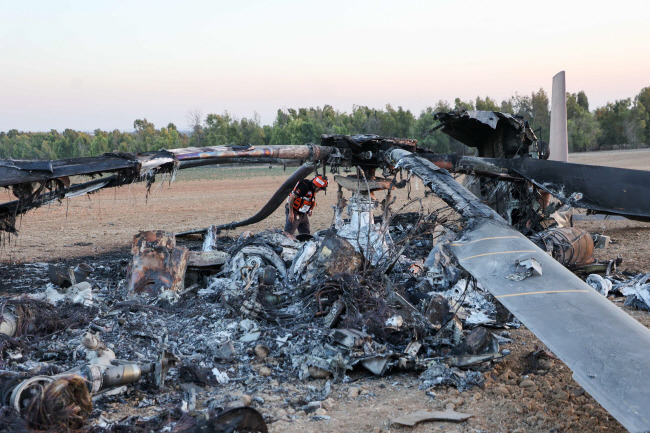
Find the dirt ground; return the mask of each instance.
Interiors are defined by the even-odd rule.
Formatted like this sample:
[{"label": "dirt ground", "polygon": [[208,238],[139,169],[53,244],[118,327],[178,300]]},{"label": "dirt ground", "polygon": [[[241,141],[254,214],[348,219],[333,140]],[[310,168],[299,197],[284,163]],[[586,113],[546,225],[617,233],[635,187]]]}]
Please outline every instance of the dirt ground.
[{"label": "dirt ground", "polygon": [[[513,352],[487,374],[485,387],[460,393],[454,389],[434,390],[435,398],[418,389],[417,374],[396,374],[384,378],[366,377],[353,383],[332,385],[332,393],[322,410],[330,419],[315,421],[312,414],[297,413],[286,402],[300,387],[322,387],[324,382],[316,380],[308,383],[280,381],[270,376],[268,392],[259,395],[265,402],[252,404],[270,419],[270,429],[274,432],[403,432],[443,431],[448,432],[591,432],[595,431],[624,432],[624,428],[619,424],[572,380],[570,371],[561,361],[552,358],[533,361],[527,355],[543,346],[531,332],[523,328],[509,330],[514,343],[504,346]],[[194,174],[183,175],[172,184],[156,183],[147,197],[144,185],[137,184],[66,201],[30,212],[20,222],[19,235],[4,240],[0,253],[0,262],[7,263],[63,261],[68,259],[128,249],[133,235],[140,230],[161,229],[179,232],[242,219],[254,214],[289,174],[277,171],[258,173],[241,169],[231,169],[216,179],[208,168]],[[579,227],[611,236],[612,243],[608,249],[597,251],[597,259],[623,258],[622,269],[637,272],[650,272],[650,224],[624,220],[578,221]],[[642,169],[650,169],[650,150],[570,154],[570,161]],[[395,426],[390,419],[417,410],[442,410],[449,407],[474,416],[464,423],[426,422],[412,428]],[[337,191],[332,187],[327,194],[318,196],[319,205],[312,220],[312,230],[329,227]],[[244,229],[255,231],[284,225],[284,209],[280,208],[266,221]],[[650,326],[650,315],[646,312],[625,310],[646,326]],[[411,198],[424,196],[422,182],[412,182]],[[425,210],[443,206],[438,200],[427,198],[422,200]],[[406,190],[399,192],[399,203],[408,202]],[[0,200],[7,201],[12,198],[3,190]],[[417,210],[417,203],[410,210]]]}]

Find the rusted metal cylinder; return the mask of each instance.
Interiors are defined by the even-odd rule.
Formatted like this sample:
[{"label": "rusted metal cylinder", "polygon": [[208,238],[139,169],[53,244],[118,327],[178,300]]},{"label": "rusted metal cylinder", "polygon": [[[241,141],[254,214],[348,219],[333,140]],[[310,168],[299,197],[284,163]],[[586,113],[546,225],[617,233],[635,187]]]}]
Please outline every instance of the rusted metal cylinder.
[{"label": "rusted metal cylinder", "polygon": [[182,290],[190,251],[184,247],[176,247],[174,233],[159,230],[157,231],[142,231],[134,236],[132,247],[133,258],[127,273],[127,287],[129,296],[136,294],[146,293],[151,296],[157,296],[168,290],[178,293]]},{"label": "rusted metal cylinder", "polygon": [[545,230],[529,238],[541,248],[551,254],[553,258],[563,265],[569,268],[575,268],[587,265],[593,263],[595,260],[593,256],[594,244],[591,235],[585,231],[575,227],[562,227]]}]

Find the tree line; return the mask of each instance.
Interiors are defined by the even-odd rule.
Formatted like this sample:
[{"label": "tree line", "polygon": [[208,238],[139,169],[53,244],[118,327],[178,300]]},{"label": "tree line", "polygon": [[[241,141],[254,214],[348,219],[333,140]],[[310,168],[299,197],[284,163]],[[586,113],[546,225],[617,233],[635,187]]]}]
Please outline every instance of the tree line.
[{"label": "tree line", "polygon": [[[144,119],[135,119],[132,132],[95,130],[91,133],[72,130],[41,132],[0,131],[0,158],[31,159],[60,159],[100,155],[109,152],[142,152],[193,146],[239,145],[299,145],[307,143],[318,143],[322,134],[374,134],[384,136],[416,138],[419,144],[440,153],[465,152],[465,147],[441,132],[430,132],[437,125],[432,113],[461,109],[499,111],[520,115],[529,121],[538,138],[548,141],[550,129],[550,101],[546,92],[542,89],[529,95],[516,95],[499,103],[489,97],[466,101],[456,98],[453,104],[443,100],[415,115],[409,110],[388,105],[383,110],[355,105],[350,113],[335,110],[332,106],[279,110],[272,125],[262,125],[259,116],[238,119],[225,112],[221,114],[209,114],[203,118],[197,111],[190,114],[190,131],[182,132],[172,123],[157,129],[154,124]],[[567,93],[568,138],[570,151],[588,151],[621,147],[642,147],[650,145],[650,87],[645,87],[633,98],[621,99],[591,111],[586,92]]]}]

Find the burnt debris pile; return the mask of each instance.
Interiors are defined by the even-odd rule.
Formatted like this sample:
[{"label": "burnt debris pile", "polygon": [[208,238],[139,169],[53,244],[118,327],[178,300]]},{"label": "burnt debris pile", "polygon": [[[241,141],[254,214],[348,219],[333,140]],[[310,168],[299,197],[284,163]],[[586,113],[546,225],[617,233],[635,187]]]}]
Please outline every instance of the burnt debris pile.
[{"label": "burnt debris pile", "polygon": [[[245,232],[237,238],[206,236],[204,241],[176,241],[170,232],[142,232],[136,235],[129,255],[98,257],[90,263],[77,263],[72,266],[40,263],[14,266],[12,287],[3,287],[0,334],[4,415],[10,424],[39,430],[52,423],[62,429],[87,428],[114,431],[124,428],[161,428],[166,425],[192,429],[201,423],[214,422],[231,410],[249,410],[242,419],[263,419],[250,406],[258,403],[234,398],[233,389],[251,395],[274,379],[282,382],[322,380],[345,382],[363,375],[383,375],[408,371],[420,376],[421,390],[450,385],[461,390],[482,385],[483,372],[510,352],[501,345],[509,343],[507,328],[520,326],[517,320],[457,264],[446,248],[465,226],[445,208],[433,213],[412,212],[394,215],[383,233],[381,219],[357,236],[368,236],[370,229],[385,236],[380,242],[357,242],[340,236],[334,227],[301,241],[281,231]],[[606,295],[616,290],[643,301],[647,277],[624,281],[612,273],[608,276],[591,275],[587,281]],[[130,416],[116,422],[100,414],[119,402],[127,412],[130,407],[155,409],[155,417]],[[529,278],[535,272],[522,264],[520,278]],[[350,234],[349,222],[343,221],[344,232]],[[385,245],[386,253],[374,254]]]},{"label": "burnt debris pile", "polygon": [[[441,244],[451,242],[462,223],[449,220],[449,209],[431,214],[413,213],[398,214],[385,226],[379,218],[369,226],[358,226],[357,237],[366,236],[366,242],[354,244],[349,221],[341,221],[348,238],[341,237],[333,227],[302,242],[280,231],[246,232],[237,238],[206,236],[205,242],[176,241],[170,232],[143,232],[136,235],[130,255],[98,257],[90,263],[50,264],[41,263],[13,266],[11,286],[3,286],[0,346],[4,415],[37,430],[51,423],[71,429],[93,426],[109,431],[128,426],[154,425],[135,416],[118,422],[100,415],[102,408],[117,403],[156,408],[160,422],[182,423],[199,408],[214,417],[237,404],[224,389],[242,389],[251,394],[270,380],[315,380],[348,381],[353,377],[411,371],[421,374],[423,388],[449,384],[462,390],[481,383],[481,371],[509,352],[498,345],[506,341],[496,328],[518,326],[516,321],[446,254]],[[368,235],[381,234],[385,238],[367,242]],[[194,426],[200,421],[194,416],[189,424]]]}]

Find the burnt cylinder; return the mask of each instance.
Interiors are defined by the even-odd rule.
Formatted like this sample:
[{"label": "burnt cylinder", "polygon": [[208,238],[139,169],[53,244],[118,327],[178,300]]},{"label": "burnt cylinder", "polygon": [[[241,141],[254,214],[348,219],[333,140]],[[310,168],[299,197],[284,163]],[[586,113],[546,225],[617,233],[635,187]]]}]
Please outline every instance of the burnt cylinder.
[{"label": "burnt cylinder", "polygon": [[120,386],[136,382],[140,380],[142,373],[140,367],[136,364],[124,364],[126,365],[112,366],[108,367],[103,373],[102,378],[102,389],[105,389]]},{"label": "burnt cylinder", "polygon": [[554,259],[566,267],[571,268],[575,268],[587,265],[593,263],[595,259],[593,258],[594,244],[593,239],[589,233],[575,227],[560,227],[546,230],[536,234],[530,238],[535,243],[542,249],[550,253]]}]

